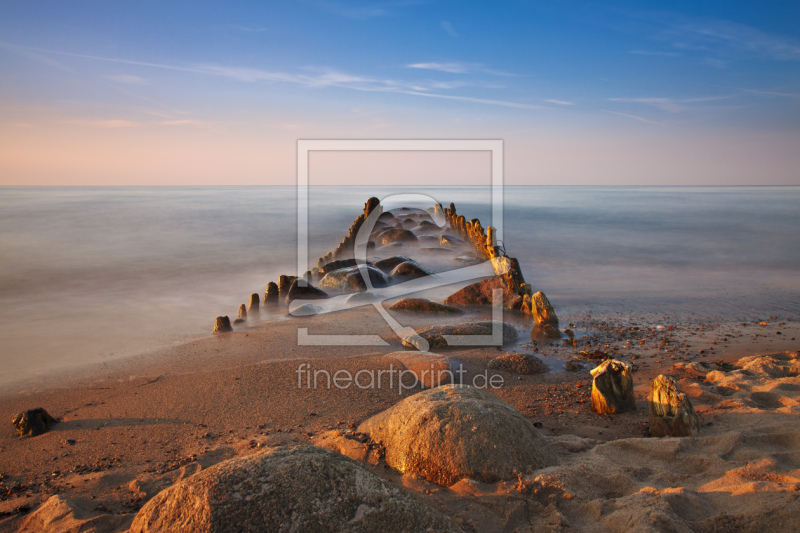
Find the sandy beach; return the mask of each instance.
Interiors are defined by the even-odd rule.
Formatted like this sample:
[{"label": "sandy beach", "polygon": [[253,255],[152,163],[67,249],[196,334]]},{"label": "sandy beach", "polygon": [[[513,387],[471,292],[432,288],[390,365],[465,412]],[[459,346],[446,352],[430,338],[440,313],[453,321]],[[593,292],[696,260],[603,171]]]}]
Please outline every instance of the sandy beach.
[{"label": "sandy beach", "polygon": [[[549,373],[527,376],[491,371],[503,376],[504,386],[490,390],[535,423],[559,456],[560,464],[520,480],[488,484],[465,480],[445,489],[412,475],[404,476],[379,463],[368,468],[456,519],[465,531],[513,531],[542,530],[625,531],[632,527],[656,531],[786,531],[798,527],[796,510],[800,504],[800,464],[797,453],[800,382],[796,339],[800,323],[785,316],[748,324],[658,323],[630,315],[625,323],[582,317],[566,318],[589,332],[597,347],[635,365],[636,412],[612,416],[592,414],[588,400],[593,362],[580,354],[586,347],[545,345],[533,353],[526,317],[506,312],[521,334],[518,346],[503,346],[502,352],[526,351],[539,355],[552,368]],[[304,363],[316,370],[381,370],[391,364],[384,354],[404,349],[375,310],[351,310],[317,317],[262,322],[229,334],[212,336],[148,355],[95,369],[91,377],[58,379],[3,397],[1,414],[7,420],[21,410],[42,406],[61,421],[50,431],[34,438],[19,438],[9,423],[0,432],[0,472],[2,476],[2,531],[73,531],[83,522],[86,531],[126,531],[138,510],[159,491],[184,478],[228,458],[256,453],[267,446],[307,444],[329,429],[351,430],[363,421],[420,389],[298,387],[298,368]],[[654,439],[647,437],[647,391],[651,379],[661,373],[674,375],[693,403],[703,423],[699,437]],[[353,333],[353,323],[364,331],[378,331],[390,347],[297,347],[296,327],[313,324],[316,332]],[[467,369],[466,381],[483,372],[499,348],[443,349],[443,353]],[[739,358],[761,354],[766,363],[756,370],[733,370]],[[584,370],[567,373],[562,363],[576,357],[584,360]],[[625,356],[633,343],[645,351],[634,360]],[[411,326],[430,322],[430,318],[402,316]]]}]

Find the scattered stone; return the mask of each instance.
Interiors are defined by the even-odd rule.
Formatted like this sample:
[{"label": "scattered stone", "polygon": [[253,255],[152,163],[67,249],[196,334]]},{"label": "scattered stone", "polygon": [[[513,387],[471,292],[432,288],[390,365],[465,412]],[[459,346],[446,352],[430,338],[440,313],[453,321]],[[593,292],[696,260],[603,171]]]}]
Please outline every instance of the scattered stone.
[{"label": "scattered stone", "polygon": [[520,353],[508,353],[497,357],[489,361],[487,367],[490,369],[525,375],[540,374],[548,372],[549,368],[542,360],[530,354]]},{"label": "scattered stone", "polygon": [[[418,349],[443,348],[448,346],[445,335],[460,335],[467,336],[478,335],[487,336],[493,334],[493,322],[487,321],[485,322],[466,322],[451,324],[427,326],[418,330],[417,335],[404,338],[402,342],[404,346]],[[518,341],[518,332],[510,323],[501,322],[501,338],[497,339],[497,345]],[[420,338],[427,342],[427,348],[420,342]]]},{"label": "scattered stone", "polygon": [[562,338],[562,333],[555,327],[549,324],[542,325],[534,325],[531,332],[531,341],[554,341]]},{"label": "scattered stone", "polygon": [[388,354],[385,357],[393,359],[399,363],[401,369],[406,370],[412,373],[415,379],[416,383],[412,383],[411,386],[421,385],[426,388],[431,388],[439,386],[453,380],[454,378],[450,361],[446,356],[429,352],[413,352],[401,351]]},{"label": "scattered stone", "polygon": [[247,317],[247,309],[245,305],[246,304],[241,304],[239,308],[237,319],[241,319],[242,321],[246,321]]},{"label": "scattered stone", "polygon": [[591,396],[591,406],[593,411],[600,414],[617,414],[636,410],[632,375],[630,366],[618,360],[608,359],[590,372],[593,377]]},{"label": "scattered stone", "polygon": [[449,518],[381,479],[359,463],[335,452],[312,446],[301,446],[293,448],[278,447],[261,453],[227,460],[210,467],[168,488],[155,496],[137,514],[130,529],[130,533],[147,533],[166,531],[180,531],[184,533],[217,532],[311,531],[398,532],[437,531],[459,531]]},{"label": "scattered stone", "polygon": [[13,417],[12,422],[21,437],[29,436],[34,437],[46,432],[57,422],[44,408],[37,408],[28,410],[22,412]]},{"label": "scattered stone", "polygon": [[253,293],[250,297],[249,305],[247,311],[252,315],[258,315],[260,312],[260,303],[259,294]]},{"label": "scattered stone", "polygon": [[295,276],[281,275],[278,281],[279,297],[279,301],[284,301],[287,295],[289,290],[294,282],[298,278]]},{"label": "scattered stone", "polygon": [[455,385],[445,385],[415,394],[367,420],[358,427],[357,432],[368,434],[373,441],[384,445],[386,463],[403,473],[412,473],[443,486],[449,486],[464,478],[490,483],[506,479],[511,479],[557,463],[556,457],[528,419],[490,392],[474,387]]},{"label": "scattered stone", "polygon": [[379,269],[373,266],[369,265],[360,267],[355,266],[341,269],[330,272],[323,277],[318,286],[326,290],[343,293],[358,292],[367,290],[366,284],[361,273],[360,268],[366,269],[373,287],[378,288],[382,288],[388,286],[388,281],[386,275]]},{"label": "scattered stone", "polygon": [[450,306],[439,304],[423,298],[403,298],[390,306],[389,309],[394,310],[420,312],[444,314],[462,314],[461,310]]},{"label": "scattered stone", "polygon": [[274,282],[268,282],[265,293],[264,302],[265,307],[268,306],[273,306],[278,304],[280,300],[279,295],[279,289],[278,285]]},{"label": "scattered stone", "polygon": [[431,275],[433,273],[422,267],[415,262],[411,261],[406,261],[396,266],[391,272],[390,277],[392,282],[401,282]]},{"label": "scattered stone", "polygon": [[230,320],[228,316],[220,316],[216,318],[215,324],[213,329],[213,333],[224,333],[233,331]]},{"label": "scattered stone", "polygon": [[695,435],[699,433],[700,424],[699,419],[689,399],[678,387],[673,378],[659,374],[652,382],[648,396],[649,408],[649,432],[652,437],[679,437]]},{"label": "scattered stone", "polygon": [[576,372],[583,369],[583,363],[582,365],[579,361],[573,360],[569,360],[565,362],[565,370],[568,371],[572,372]]},{"label": "scattered stone", "polygon": [[400,242],[401,243],[414,243],[418,241],[416,235],[412,232],[406,229],[395,228],[387,230],[379,235],[376,239],[376,243],[379,245],[387,245]]},{"label": "scattered stone", "polygon": [[501,289],[503,293],[503,304],[508,307],[518,296],[509,290],[501,276],[495,276],[467,286],[447,297],[443,302],[447,305],[471,306],[480,305],[491,305],[493,290],[497,289]]},{"label": "scattered stone", "polygon": [[329,298],[328,294],[321,290],[313,286],[309,283],[305,281],[305,286],[301,286],[299,280],[295,280],[287,293],[286,300],[286,304],[296,299],[325,299]]}]

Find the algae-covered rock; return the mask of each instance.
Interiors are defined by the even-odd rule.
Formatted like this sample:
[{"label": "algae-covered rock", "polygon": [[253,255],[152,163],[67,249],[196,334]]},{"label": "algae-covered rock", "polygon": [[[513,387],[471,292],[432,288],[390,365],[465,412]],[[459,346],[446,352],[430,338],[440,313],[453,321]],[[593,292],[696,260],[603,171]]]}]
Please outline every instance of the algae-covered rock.
[{"label": "algae-covered rock", "polygon": [[396,302],[389,307],[390,310],[444,314],[462,314],[462,311],[456,308],[441,304],[422,298],[405,298]]},{"label": "algae-covered rock", "polygon": [[[442,348],[449,346],[444,335],[458,335],[469,336],[478,335],[485,336],[493,334],[492,321],[485,322],[465,322],[450,324],[429,326],[416,330],[418,335],[402,339],[404,346],[421,349]],[[517,341],[519,336],[513,325],[505,322],[500,322],[501,334],[498,345]],[[428,343],[428,347],[421,346],[419,341],[420,337]],[[482,340],[477,342],[484,344]]]}]

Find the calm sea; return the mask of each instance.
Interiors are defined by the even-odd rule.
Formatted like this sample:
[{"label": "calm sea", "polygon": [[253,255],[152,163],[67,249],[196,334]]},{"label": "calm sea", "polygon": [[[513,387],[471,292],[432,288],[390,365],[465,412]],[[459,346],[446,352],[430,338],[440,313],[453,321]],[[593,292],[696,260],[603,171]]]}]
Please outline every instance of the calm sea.
[{"label": "calm sea", "polygon": [[[45,371],[129,355],[208,333],[217,314],[235,315],[237,307],[281,273],[296,273],[296,193],[293,187],[72,188],[4,187],[0,189],[0,318],[2,329],[0,384],[28,382]],[[636,312],[744,318],[800,314],[800,187],[665,188],[589,187],[506,187],[504,207],[504,242],[507,252],[520,260],[526,279],[549,296],[559,314]],[[489,188],[318,187],[310,190],[309,242],[311,262],[338,244],[368,197],[400,193],[424,193],[447,205],[454,201],[459,213],[489,225],[491,208]]]}]

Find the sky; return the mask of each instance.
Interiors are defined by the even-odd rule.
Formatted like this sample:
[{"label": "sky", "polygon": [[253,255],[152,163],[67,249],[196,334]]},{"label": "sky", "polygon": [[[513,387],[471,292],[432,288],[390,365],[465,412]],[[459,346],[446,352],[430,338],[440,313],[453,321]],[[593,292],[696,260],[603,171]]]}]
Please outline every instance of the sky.
[{"label": "sky", "polygon": [[[514,1],[490,2],[403,0],[384,2],[310,0],[274,2],[54,1],[21,2],[0,0],[0,185],[224,185],[295,184],[297,139],[503,139],[505,183],[540,185],[800,185],[800,2],[675,1],[663,2]],[[489,182],[487,155],[455,153],[398,156],[356,153],[311,158],[311,184],[424,183],[441,185]]]}]

